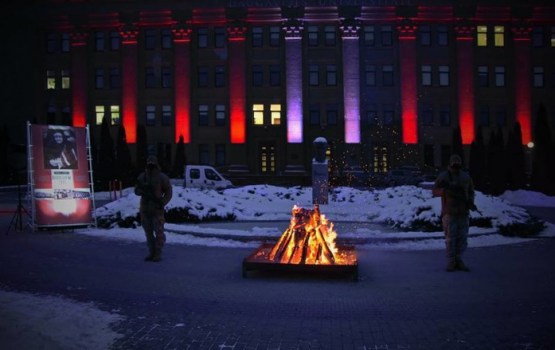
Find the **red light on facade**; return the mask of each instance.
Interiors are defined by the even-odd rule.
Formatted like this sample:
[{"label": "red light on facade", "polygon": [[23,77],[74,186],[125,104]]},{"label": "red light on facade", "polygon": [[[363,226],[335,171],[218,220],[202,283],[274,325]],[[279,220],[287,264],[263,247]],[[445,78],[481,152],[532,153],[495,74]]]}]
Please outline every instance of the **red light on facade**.
[{"label": "red light on facade", "polygon": [[459,124],[461,131],[462,143],[469,146],[474,140],[475,134],[474,90],[473,69],[473,53],[472,40],[466,40],[472,38],[467,34],[468,30],[464,31],[459,29],[457,40],[458,90],[458,104]]},{"label": "red light on facade", "polygon": [[516,119],[520,124],[522,132],[522,143],[525,145],[532,141],[531,122],[531,83],[529,79],[531,74],[530,51],[530,41],[528,36],[528,40],[521,38],[523,40],[515,40],[516,62],[516,67],[518,67],[515,73],[515,93]]},{"label": "red light on facade", "polygon": [[246,142],[246,82],[245,78],[246,74],[245,69],[246,56],[245,49],[245,40],[246,28],[242,26],[228,28],[228,39],[230,43],[229,47],[230,51],[229,63],[230,99],[230,108],[231,112],[230,121],[230,141],[235,144]]},{"label": "red light on facade", "polygon": [[122,78],[123,82],[122,87],[122,104],[123,114],[122,123],[125,129],[127,137],[126,139],[127,143],[136,143],[137,121],[137,49],[136,45],[125,45],[122,50],[123,58],[123,63]]},{"label": "red light on facade", "polygon": [[231,143],[238,144],[245,143],[246,137],[245,128],[246,130],[246,124],[244,108],[240,106],[233,106],[231,113],[231,129],[230,131]]},{"label": "red light on facade", "polygon": [[398,27],[400,34],[400,61],[401,87],[402,129],[402,141],[406,144],[418,144],[417,106],[417,83],[416,76],[415,37],[414,35],[415,27],[408,26]]},{"label": "red light on facade", "polygon": [[179,142],[180,136],[183,136],[183,143],[190,143],[190,69],[190,58],[187,51],[189,47],[186,43],[190,40],[174,40],[175,44],[175,100],[174,98],[176,112],[175,123],[175,143]]}]

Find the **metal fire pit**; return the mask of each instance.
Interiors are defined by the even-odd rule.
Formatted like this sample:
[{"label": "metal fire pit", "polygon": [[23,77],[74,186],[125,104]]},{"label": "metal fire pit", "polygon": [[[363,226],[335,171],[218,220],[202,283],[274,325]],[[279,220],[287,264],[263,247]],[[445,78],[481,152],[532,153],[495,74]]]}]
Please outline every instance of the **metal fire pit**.
[{"label": "metal fire pit", "polygon": [[242,272],[244,279],[248,277],[249,272],[254,271],[266,272],[271,271],[283,273],[304,273],[313,275],[328,276],[345,276],[355,281],[358,281],[358,263],[354,246],[346,246],[338,245],[338,254],[344,254],[351,257],[351,263],[345,264],[295,264],[275,262],[269,259],[268,256],[275,243],[264,243],[256,250],[243,260]]}]

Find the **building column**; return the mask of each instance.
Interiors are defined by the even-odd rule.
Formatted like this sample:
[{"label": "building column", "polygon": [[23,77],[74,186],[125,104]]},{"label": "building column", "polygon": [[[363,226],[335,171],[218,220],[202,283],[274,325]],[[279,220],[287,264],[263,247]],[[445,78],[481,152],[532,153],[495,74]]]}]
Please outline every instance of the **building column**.
[{"label": "building column", "polygon": [[360,143],[361,136],[360,133],[360,79],[359,36],[358,31],[360,27],[355,24],[343,24],[340,28],[342,32],[342,42],[343,46],[342,50],[343,66],[343,88],[345,131],[345,143]]},{"label": "building column", "polygon": [[283,27],[285,34],[285,66],[286,99],[287,139],[288,143],[303,143],[303,82],[302,77],[303,73],[302,56],[302,31],[303,29],[302,22],[295,20],[289,20]]},{"label": "building column", "polygon": [[471,144],[475,138],[475,113],[474,90],[474,80],[473,61],[474,63],[473,43],[474,39],[473,34],[474,27],[468,26],[455,27],[456,39],[457,61],[458,73],[457,71],[458,91],[458,107],[459,125],[461,130],[462,142],[465,146]]},{"label": "building column", "polygon": [[416,39],[415,32],[417,27],[409,24],[403,25],[397,27],[399,33],[400,67],[401,97],[402,142],[406,144],[414,144],[418,143],[418,129],[417,106],[417,90],[416,47]]},{"label": "building column", "polygon": [[247,27],[241,24],[235,24],[227,28],[229,45],[229,87],[230,109],[230,140],[232,144],[244,144],[246,141],[246,71],[245,67],[246,61],[246,35]]},{"label": "building column", "polygon": [[70,34],[71,46],[71,73],[72,107],[72,125],[76,127],[85,127],[87,123],[87,57],[86,46],[88,34],[83,32],[74,32]]},{"label": "building column", "polygon": [[175,142],[178,143],[182,135],[184,143],[190,143],[190,83],[191,79],[190,70],[190,37],[192,30],[189,28],[182,27],[172,29],[174,46],[174,66],[175,88],[174,96],[175,112]]},{"label": "building column", "polygon": [[137,123],[137,71],[138,67],[137,52],[137,40],[139,32],[136,28],[124,28],[119,32],[122,39],[122,99],[122,124],[125,129],[127,143],[136,143]]},{"label": "building column", "polygon": [[531,27],[515,27],[513,30],[513,35],[515,51],[515,65],[514,69],[515,75],[515,99],[516,119],[520,124],[522,132],[522,141],[525,146],[532,141],[532,115],[531,111],[532,107],[531,98],[531,41],[530,37]]}]

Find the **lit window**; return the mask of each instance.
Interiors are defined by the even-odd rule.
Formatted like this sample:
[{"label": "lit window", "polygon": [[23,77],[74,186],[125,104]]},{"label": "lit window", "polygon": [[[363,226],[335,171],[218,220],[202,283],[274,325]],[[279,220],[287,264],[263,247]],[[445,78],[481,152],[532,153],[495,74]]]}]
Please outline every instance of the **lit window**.
[{"label": "lit window", "polygon": [[504,42],[504,26],[495,26],[494,29],[494,45],[497,47],[503,47],[505,43]]},{"label": "lit window", "polygon": [[225,125],[226,117],[226,107],[227,106],[218,104],[218,105],[215,106],[215,125],[219,126],[223,126]]},{"label": "lit window", "polygon": [[156,106],[154,105],[147,105],[146,108],[146,125],[149,126],[154,126],[156,123]]},{"label": "lit window", "polygon": [[544,68],[539,66],[533,68],[533,86],[536,87],[543,87],[544,85]]},{"label": "lit window", "polygon": [[279,104],[272,104],[270,105],[271,119],[271,124],[274,125],[280,125],[281,123],[281,105]]},{"label": "lit window", "polygon": [[254,125],[263,125],[264,123],[264,105],[262,104],[254,104],[252,109],[253,111],[253,121]]},{"label": "lit window", "polygon": [[53,70],[47,70],[46,75],[47,75],[46,80],[46,88],[49,89],[56,89],[55,71]]},{"label": "lit window", "polygon": [[120,123],[120,109],[119,105],[111,105],[110,108],[110,116],[111,124],[114,125],[119,125]]},{"label": "lit window", "polygon": [[495,84],[497,87],[501,87],[505,86],[505,67],[501,66],[496,66],[495,69]]},{"label": "lit window", "polygon": [[442,86],[449,86],[449,66],[439,66],[438,71],[439,69],[439,85]]},{"label": "lit window", "polygon": [[69,89],[70,87],[70,77],[69,70],[65,69],[63,70],[62,71],[62,89]]},{"label": "lit window", "polygon": [[170,105],[162,105],[162,125],[165,126],[171,126],[173,123],[173,115],[172,106]]},{"label": "lit window", "polygon": [[105,115],[105,107],[101,105],[96,105],[98,106],[95,106],[96,125],[101,125],[104,117]]},{"label": "lit window", "polygon": [[422,85],[425,86],[431,86],[432,84],[432,67],[429,65],[424,65],[422,66],[421,67],[421,73]]},{"label": "lit window", "polygon": [[487,46],[487,34],[488,30],[487,26],[478,26],[477,29],[477,45],[481,47],[483,47]]}]

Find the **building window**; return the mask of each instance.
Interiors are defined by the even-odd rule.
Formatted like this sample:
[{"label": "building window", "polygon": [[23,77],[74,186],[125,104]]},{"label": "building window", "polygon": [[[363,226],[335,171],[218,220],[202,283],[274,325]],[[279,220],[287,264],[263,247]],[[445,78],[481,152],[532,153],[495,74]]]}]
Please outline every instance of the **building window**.
[{"label": "building window", "polygon": [[494,26],[494,46],[497,47],[503,47],[505,44],[505,31],[504,26]]},{"label": "building window", "polygon": [[337,84],[337,69],[335,65],[327,65],[326,68],[326,84],[329,86],[336,86]]},{"label": "building window", "polygon": [[216,27],[214,30],[214,47],[219,48],[224,48],[226,44],[226,29],[223,27]]},{"label": "building window", "polygon": [[495,69],[495,86],[498,87],[504,87],[505,85],[505,67],[503,66],[496,66]]},{"label": "building window", "polygon": [[326,114],[327,125],[333,125],[331,126],[337,125],[338,119],[338,109],[336,105],[332,105],[327,107]]},{"label": "building window", "polygon": [[264,105],[262,104],[254,104],[252,108],[253,116],[253,124],[256,125],[263,125],[264,123]]},{"label": "building window", "polygon": [[374,46],[375,44],[375,27],[373,26],[365,26],[363,32],[364,45],[369,46]]},{"label": "building window", "polygon": [[429,65],[424,65],[422,66],[421,67],[421,73],[422,85],[425,86],[431,86],[432,84],[432,67]]},{"label": "building window", "polygon": [[319,42],[318,38],[318,34],[319,28],[316,26],[308,26],[308,45],[311,46],[318,46]]},{"label": "building window", "polygon": [[171,88],[173,84],[171,83],[173,82],[172,71],[173,71],[171,67],[162,67],[162,72],[161,70],[162,75],[161,80],[162,88]]},{"label": "building window", "polygon": [[209,124],[209,120],[208,109],[209,111],[208,105],[202,104],[201,103],[198,107],[198,125],[201,126],[208,126]]},{"label": "building window", "polygon": [[254,65],[252,69],[252,86],[262,86],[263,84],[263,67],[260,65]]},{"label": "building window", "polygon": [[373,125],[377,125],[379,121],[378,120],[378,114],[375,106],[368,106],[366,110],[366,124],[369,126]]},{"label": "building window", "polygon": [[145,121],[147,126],[154,126],[156,123],[156,106],[154,105],[147,105],[146,108],[146,117]]},{"label": "building window", "polygon": [[118,105],[111,105],[110,108],[110,117],[111,125],[120,125],[120,106]]},{"label": "building window", "polygon": [[111,31],[109,35],[110,35],[110,50],[115,51],[120,50],[121,40],[119,32],[115,31]]},{"label": "building window", "polygon": [[171,29],[165,28],[161,30],[161,40],[162,48],[165,49],[171,49],[173,46],[173,41]]},{"label": "building window", "polygon": [[382,82],[384,86],[393,86],[393,66],[390,65],[386,65],[382,67]]},{"label": "building window", "polygon": [[318,86],[319,84],[319,67],[316,65],[309,65],[309,85],[312,86]]},{"label": "building window", "polygon": [[204,48],[208,47],[208,29],[206,28],[199,28],[197,32],[197,47],[200,48]]},{"label": "building window", "polygon": [[424,104],[422,108],[422,124],[425,126],[432,126],[434,121],[434,115],[433,106],[430,104]]},{"label": "building window", "polygon": [[198,67],[198,87],[208,87],[209,79],[209,75],[208,68],[206,67]]},{"label": "building window", "polygon": [[251,33],[252,31],[252,47],[262,47],[263,45],[263,28],[261,27],[253,27]]},{"label": "building window", "polygon": [[386,104],[382,107],[384,108],[383,113],[383,124],[386,125],[393,125],[394,123],[394,109],[392,104]]},{"label": "building window", "polygon": [[377,173],[384,173],[388,171],[389,167],[389,163],[388,159],[389,159],[388,149],[386,146],[382,146],[375,145],[373,148],[373,171]]},{"label": "building window", "polygon": [[270,105],[271,121],[271,125],[281,125],[281,104],[272,104]]},{"label": "building window", "polygon": [[479,66],[478,69],[478,83],[480,87],[488,87],[489,85],[489,71],[488,66]]},{"label": "building window", "polygon": [[269,70],[270,68],[270,86],[280,86],[281,84],[281,70],[279,65],[270,65]]},{"label": "building window", "polygon": [[536,87],[544,87],[544,69],[543,67],[535,66],[537,67],[533,67],[533,86]]},{"label": "building window", "polygon": [[451,124],[451,113],[450,106],[446,105],[444,105],[440,107],[440,112],[439,116],[440,120],[440,125],[443,126],[450,126]]},{"label": "building window", "polygon": [[449,41],[448,30],[447,26],[441,25],[437,27],[437,35],[438,45],[441,46],[447,46],[449,45]]},{"label": "building window", "polygon": [[209,145],[205,144],[199,144],[199,163],[202,165],[206,165],[210,164],[210,160]]},{"label": "building window", "polygon": [[62,33],[61,36],[61,51],[65,53],[69,52],[70,50],[70,38],[68,33]]},{"label": "building window", "polygon": [[145,29],[144,33],[145,37],[145,49],[148,50],[154,50],[156,46],[156,37],[157,33],[155,29]]},{"label": "building window", "polygon": [[173,121],[173,109],[171,105],[162,105],[162,125],[165,126],[171,126],[174,124]]},{"label": "building window", "polygon": [[381,41],[383,46],[391,46],[392,44],[392,27],[390,26],[382,26],[381,29]]},{"label": "building window", "polygon": [[50,90],[52,89],[56,89],[56,74],[55,70],[47,70],[46,73],[46,89]]},{"label": "building window", "polygon": [[105,33],[103,32],[95,32],[95,50],[98,52],[104,51],[105,49]]},{"label": "building window", "polygon": [[155,71],[153,67],[147,67],[145,70],[145,87],[148,88],[155,88],[156,86],[156,84]]},{"label": "building window", "polygon": [[439,75],[439,85],[442,86],[449,86],[449,66],[440,66],[438,67]]},{"label": "building window", "polygon": [[95,88],[98,89],[102,89],[106,86],[105,85],[104,69],[100,68],[96,68],[98,69],[95,69]]},{"label": "building window", "polygon": [[111,68],[110,71],[110,88],[114,89],[118,89],[121,88],[121,76],[120,69],[118,68]]},{"label": "building window", "polygon": [[270,41],[269,39],[270,46],[275,47],[279,47],[280,45],[280,34],[281,32],[279,27],[277,26],[272,26],[271,28],[270,26],[270,31],[269,35]]},{"label": "building window", "polygon": [[216,144],[215,147],[215,165],[218,166],[222,166],[226,164],[226,152],[225,145],[223,144]]},{"label": "building window", "polygon": [[535,27],[533,28],[532,37],[532,45],[535,47],[543,47],[544,45],[544,36],[543,27]]},{"label": "building window", "polygon": [[96,125],[101,125],[105,116],[105,106],[101,105],[97,105],[96,107],[95,105],[95,115]]},{"label": "building window", "polygon": [[225,126],[226,122],[226,106],[222,104],[219,104],[215,105],[215,125],[218,126]]},{"label": "building window", "polygon": [[259,154],[260,156],[260,169],[262,173],[275,173],[275,162],[276,164],[275,155],[275,145],[261,145]]},{"label": "building window", "polygon": [[47,35],[46,40],[46,49],[47,53],[53,53],[57,52],[58,43],[57,36],[56,34],[51,33]]},{"label": "building window", "polygon": [[61,88],[64,89],[69,89],[70,87],[70,74],[69,70],[65,69],[64,68],[61,72]]},{"label": "building window", "polygon": [[325,45],[328,46],[334,46],[336,43],[336,30],[335,26],[325,26],[324,29]]},{"label": "building window", "polygon": [[224,66],[216,66],[215,69],[214,82],[214,86],[217,87],[223,87],[226,85],[225,82],[225,71]]},{"label": "building window", "polygon": [[488,30],[487,26],[477,26],[477,44],[479,47],[483,47],[487,46],[487,38]]},{"label": "building window", "polygon": [[424,26],[420,26],[419,30],[420,44],[423,46],[430,46],[431,44],[431,30],[430,26],[426,25],[422,25]]},{"label": "building window", "polygon": [[365,68],[365,82],[366,86],[376,86],[376,67],[373,65],[366,65]]},{"label": "building window", "polygon": [[489,106],[487,105],[480,105],[479,108],[479,125],[482,126],[489,127],[490,123],[490,113]]},{"label": "building window", "polygon": [[319,106],[311,106],[309,110],[309,121],[310,125],[315,126],[320,125],[320,113]]}]

